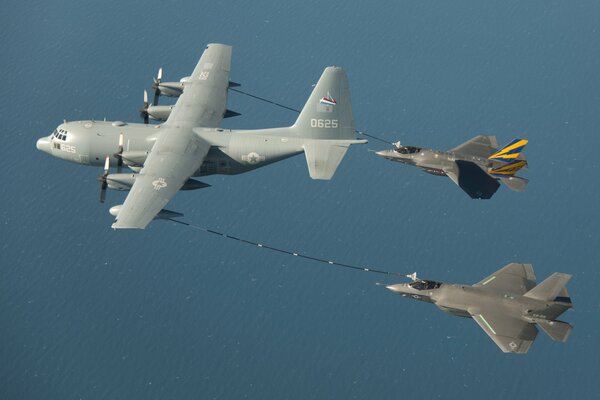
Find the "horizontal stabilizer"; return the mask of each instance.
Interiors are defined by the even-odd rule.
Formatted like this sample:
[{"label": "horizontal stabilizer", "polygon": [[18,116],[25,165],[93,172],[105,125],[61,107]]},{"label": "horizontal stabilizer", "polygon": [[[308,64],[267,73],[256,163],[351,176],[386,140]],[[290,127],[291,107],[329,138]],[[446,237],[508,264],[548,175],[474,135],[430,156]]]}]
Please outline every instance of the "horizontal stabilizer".
[{"label": "horizontal stabilizer", "polygon": [[561,321],[538,321],[538,326],[555,341],[566,342],[570,335],[571,331],[573,327],[569,324]]},{"label": "horizontal stabilizer", "polygon": [[503,183],[509,188],[514,191],[518,192],[522,192],[526,187],[529,181],[530,180],[528,180],[524,178],[513,176],[509,177],[501,177],[500,180]]},{"label": "horizontal stabilizer", "polygon": [[553,301],[562,293],[565,286],[572,277],[570,274],[560,273],[556,272],[528,292],[524,294],[524,296],[543,301]]},{"label": "horizontal stabilizer", "polygon": [[314,141],[303,146],[308,166],[310,177],[313,179],[326,180],[330,180],[333,176],[348,149],[349,144],[340,143],[339,145],[332,145],[320,143]]}]

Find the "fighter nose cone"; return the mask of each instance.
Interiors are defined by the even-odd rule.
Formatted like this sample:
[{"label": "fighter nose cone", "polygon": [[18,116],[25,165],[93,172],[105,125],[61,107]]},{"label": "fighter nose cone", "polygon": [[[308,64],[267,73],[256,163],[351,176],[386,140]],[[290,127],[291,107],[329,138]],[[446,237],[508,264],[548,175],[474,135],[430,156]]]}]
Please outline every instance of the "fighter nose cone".
[{"label": "fighter nose cone", "polygon": [[50,153],[51,149],[51,144],[49,138],[45,137],[44,137],[37,140],[36,146],[39,151],[44,151],[42,152]]},{"label": "fighter nose cone", "polygon": [[378,151],[374,153],[379,156],[384,157],[387,155],[388,151],[389,150],[380,150],[382,151]]},{"label": "fighter nose cone", "polygon": [[396,284],[394,285],[390,285],[386,286],[387,289],[395,293],[401,292],[402,291],[401,288],[403,285],[404,284]]}]

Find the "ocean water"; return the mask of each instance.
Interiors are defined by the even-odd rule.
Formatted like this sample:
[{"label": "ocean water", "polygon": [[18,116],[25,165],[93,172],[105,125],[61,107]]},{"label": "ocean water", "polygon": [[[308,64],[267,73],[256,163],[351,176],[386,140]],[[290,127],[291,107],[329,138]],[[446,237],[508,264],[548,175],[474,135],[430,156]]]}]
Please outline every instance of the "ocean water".
[{"label": "ocean water", "polygon": [[[600,101],[599,3],[591,1],[391,2],[355,4],[340,1],[283,3],[269,0],[256,2],[80,2],[68,1],[9,1],[0,6],[0,70],[3,81],[0,169],[4,189],[0,199],[0,399],[385,399],[412,396],[427,398],[594,398],[597,394],[600,262],[597,198]],[[387,147],[375,141],[351,148],[331,182],[311,181],[302,155],[244,175],[206,177],[212,188],[178,194],[168,207],[185,213],[188,222],[311,255],[450,282],[474,283],[509,262],[532,262],[539,281],[556,271],[574,274],[568,286],[576,307],[562,317],[576,326],[568,344],[554,343],[542,331],[527,356],[504,355],[473,321],[450,317],[430,305],[405,300],[374,284],[397,282],[389,277],[334,268],[245,245],[168,222],[154,221],[146,231],[112,232],[108,207],[122,202],[126,193],[109,192],[106,204],[98,204],[100,170],[62,162],[37,151],[34,143],[64,120],[99,119],[138,121],[143,92],[161,65],[168,81],[188,75],[206,45],[213,41],[235,46],[231,77],[247,91],[296,108],[302,107],[325,65],[341,65],[348,71],[357,128],[392,141],[441,149],[452,148],[478,134],[494,134],[501,143],[520,136],[531,140],[526,150],[530,168],[521,174],[531,180],[523,194],[501,188],[491,201],[473,201],[450,182],[377,157],[368,151]],[[243,115],[223,122],[227,128],[253,128],[291,125],[297,115],[233,93],[228,106]]]}]

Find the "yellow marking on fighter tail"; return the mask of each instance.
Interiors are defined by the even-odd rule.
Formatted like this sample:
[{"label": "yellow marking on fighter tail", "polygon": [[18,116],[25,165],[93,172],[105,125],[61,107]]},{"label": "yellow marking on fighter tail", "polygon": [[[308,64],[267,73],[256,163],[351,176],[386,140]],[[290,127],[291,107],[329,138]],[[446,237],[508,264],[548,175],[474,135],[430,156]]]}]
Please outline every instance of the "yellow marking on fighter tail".
[{"label": "yellow marking on fighter tail", "polygon": [[525,166],[528,163],[525,161],[521,161],[502,166],[498,168],[488,170],[490,174],[503,175],[513,175]]},{"label": "yellow marking on fighter tail", "polygon": [[489,157],[489,159],[503,158],[508,159],[515,159],[519,156],[520,152],[517,152],[513,154],[506,154],[511,151],[520,147],[523,147],[528,144],[528,140],[524,139],[522,139],[517,142],[513,144],[502,149],[496,153]]}]

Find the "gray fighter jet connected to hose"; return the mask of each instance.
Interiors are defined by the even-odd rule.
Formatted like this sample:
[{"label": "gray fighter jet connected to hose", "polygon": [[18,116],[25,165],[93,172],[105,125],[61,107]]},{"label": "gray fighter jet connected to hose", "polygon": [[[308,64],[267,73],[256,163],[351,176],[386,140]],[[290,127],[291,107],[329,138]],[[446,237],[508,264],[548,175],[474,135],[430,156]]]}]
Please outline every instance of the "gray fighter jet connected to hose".
[{"label": "gray fighter jet connected to hose", "polygon": [[[104,174],[99,177],[101,184],[100,200],[104,203],[106,188],[130,191],[124,203],[111,208],[110,213],[116,217],[113,228],[144,228],[155,218],[171,218],[183,215],[163,209],[179,190],[201,189],[210,185],[191,178],[215,174],[240,174],[299,154],[304,153],[311,178],[326,180],[331,179],[350,145],[367,142],[356,138],[347,77],[343,69],[336,67],[326,68],[295,123],[290,127],[240,131],[218,128],[223,117],[240,115],[227,109],[227,96],[229,87],[237,85],[229,81],[232,47],[220,44],[210,44],[206,48],[192,74],[175,83],[162,82],[162,70],[154,82],[155,100],[150,107],[146,94],[141,112],[145,124],[135,124],[118,121],[86,121],[66,122],[58,126],[51,135],[37,140],[38,149],[55,157],[79,164],[97,166],[104,165]],[[174,106],[157,106],[157,97],[159,93],[179,98]],[[167,120],[163,125],[147,125],[149,117]],[[117,163],[117,173],[110,173],[110,163]],[[121,173],[122,166],[128,167],[133,173]]]},{"label": "gray fighter jet connected to hose", "polygon": [[521,169],[527,167],[527,162],[521,151],[528,141],[523,139],[516,139],[499,150],[495,136],[478,136],[448,151],[442,151],[402,145],[398,142],[394,143],[396,149],[378,151],[376,154],[387,159],[418,167],[430,174],[441,176],[447,176],[467,193],[471,198],[488,199],[496,192],[501,182],[513,190],[520,192],[526,187],[528,180],[514,175]]},{"label": "gray fighter jet connected to hose", "polygon": [[420,279],[414,273],[407,276],[413,279],[411,283],[388,285],[388,289],[403,296],[434,304],[442,310],[452,315],[472,318],[478,324],[503,352],[514,353],[526,353],[538,334],[538,326],[555,341],[566,342],[573,327],[569,324],[555,319],[573,306],[565,286],[572,276],[562,273],[555,273],[536,286],[532,264],[511,263],[474,285],[452,284]]}]

